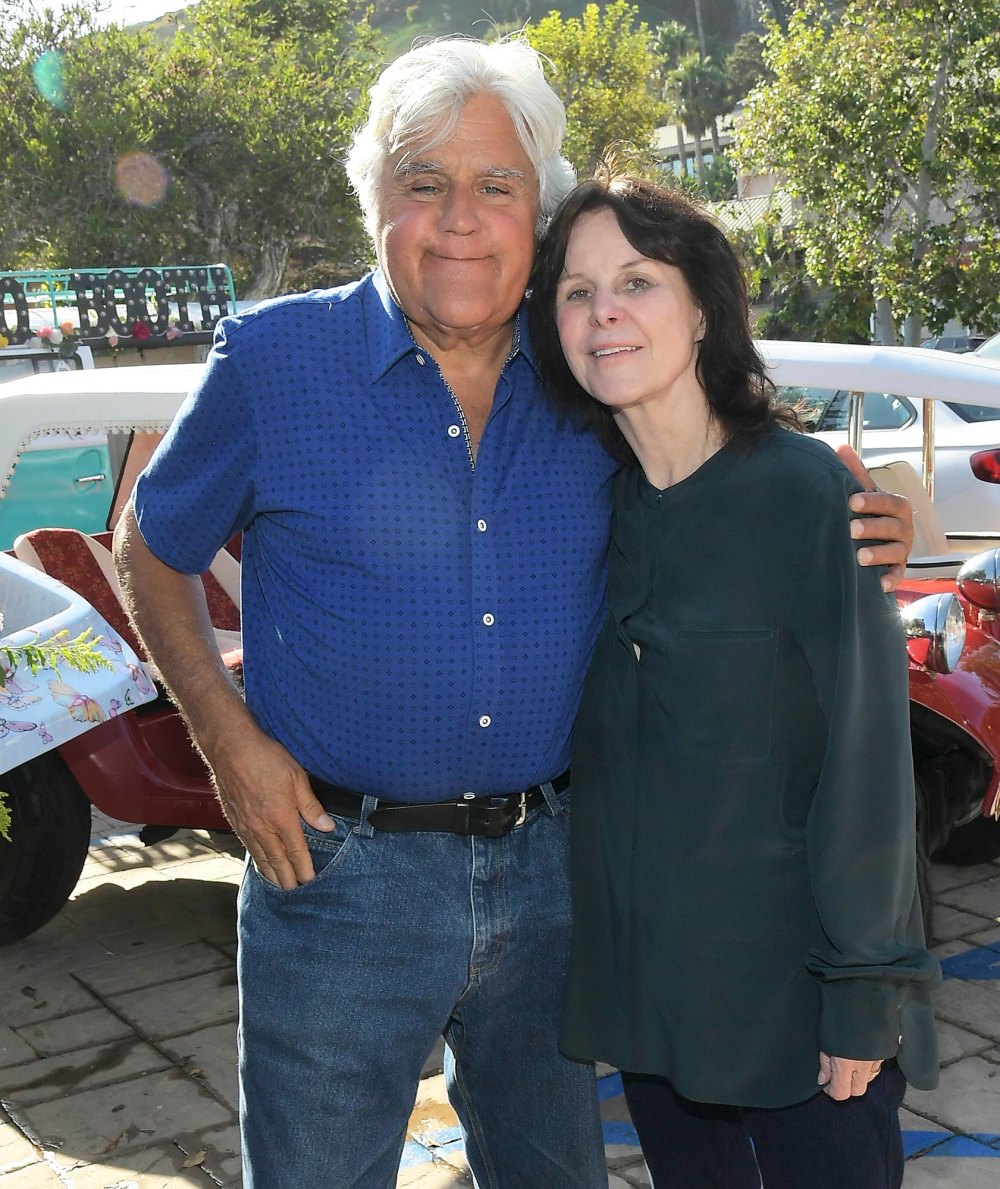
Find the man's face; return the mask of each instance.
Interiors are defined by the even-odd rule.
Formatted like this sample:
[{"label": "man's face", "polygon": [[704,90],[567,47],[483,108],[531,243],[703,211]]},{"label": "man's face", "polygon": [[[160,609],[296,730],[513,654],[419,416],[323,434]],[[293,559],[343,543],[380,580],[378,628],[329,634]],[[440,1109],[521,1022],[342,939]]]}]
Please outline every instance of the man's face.
[{"label": "man's face", "polygon": [[450,138],[427,149],[416,143],[390,157],[383,171],[376,246],[379,262],[418,342],[429,346],[482,341],[510,323],[523,297],[533,259],[538,208],[538,181],[503,104],[493,97],[479,96],[468,101]]}]

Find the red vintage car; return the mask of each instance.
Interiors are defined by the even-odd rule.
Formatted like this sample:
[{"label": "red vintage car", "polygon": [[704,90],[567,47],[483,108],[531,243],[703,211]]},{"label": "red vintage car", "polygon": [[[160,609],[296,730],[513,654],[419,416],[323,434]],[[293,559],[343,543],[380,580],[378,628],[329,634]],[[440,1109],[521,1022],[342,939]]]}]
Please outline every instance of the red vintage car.
[{"label": "red vintage car", "polygon": [[[902,488],[919,507],[913,565],[897,595],[909,637],[911,713],[921,866],[933,855],[962,863],[1000,855],[1000,627],[1000,536],[935,533],[934,511],[911,466],[889,462],[878,468],[882,485]],[[112,817],[141,824],[143,841],[160,840],[178,827],[227,828],[204,765],[191,746],[178,714],[162,694],[63,742],[55,740],[24,761],[4,764],[6,739],[0,738],[0,784],[13,815],[9,841],[0,839],[0,944],[29,935],[59,911],[75,886],[89,847],[91,804]],[[36,376],[0,386],[0,495],[18,456],[34,435],[62,430],[106,433],[117,480],[108,523],[112,522],[142,464],[198,376],[198,365],[165,365]],[[767,342],[761,344],[778,384],[876,391],[1000,406],[1000,364],[915,349]],[[14,542],[20,560],[61,580],[90,603],[122,639],[143,655],[120,605],[109,552],[110,533],[91,535],[42,525]],[[240,673],[238,561],[225,550],[204,578],[220,650],[237,681]],[[156,673],[143,660],[134,678],[156,690]]]}]

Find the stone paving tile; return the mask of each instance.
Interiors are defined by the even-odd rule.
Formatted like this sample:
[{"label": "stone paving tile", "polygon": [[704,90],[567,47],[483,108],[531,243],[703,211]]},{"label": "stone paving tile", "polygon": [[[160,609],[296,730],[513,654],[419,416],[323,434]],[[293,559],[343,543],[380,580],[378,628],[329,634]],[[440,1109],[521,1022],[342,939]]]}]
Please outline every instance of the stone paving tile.
[{"label": "stone paving tile", "polygon": [[98,1085],[125,1082],[140,1075],[170,1067],[170,1060],[153,1048],[143,1043],[134,1034],[115,1043],[51,1057],[6,1070],[4,1076],[4,1101],[9,1110],[22,1112],[25,1107],[60,1098]]},{"label": "stone paving tile", "polygon": [[471,1178],[450,1167],[434,1162],[434,1163],[413,1168],[401,1174],[397,1182],[398,1189],[448,1189],[465,1189],[473,1184]]},{"label": "stone paving tile", "polygon": [[120,1156],[158,1144],[168,1143],[179,1134],[196,1132],[234,1122],[232,1112],[213,1098],[193,1081],[174,1069],[110,1086],[100,1087],[18,1112],[18,1121],[23,1120],[36,1140],[47,1150],[51,1150],[60,1164],[71,1166]]},{"label": "stone paving tile", "polygon": [[11,1028],[23,1028],[73,1013],[83,1012],[101,1007],[100,1001],[74,979],[63,974],[38,979],[26,964],[21,964],[18,970],[0,984],[0,1019]]},{"label": "stone paving tile", "polygon": [[923,1118],[904,1107],[899,1110],[900,1125],[904,1133],[904,1150],[908,1157],[920,1155],[936,1147],[953,1135],[951,1131],[933,1120]]},{"label": "stone paving tile", "polygon": [[218,1184],[199,1162],[188,1165],[189,1155],[174,1143],[166,1142],[143,1150],[77,1167],[64,1173],[64,1185],[69,1189],[210,1189]]},{"label": "stone paving tile", "polygon": [[951,907],[995,921],[1000,921],[1000,873],[991,878],[943,892],[940,897],[941,901]]},{"label": "stone paving tile", "polygon": [[158,986],[164,982],[232,966],[232,959],[217,947],[196,940],[154,953],[138,953],[128,957],[119,957],[115,963],[79,971],[79,978],[87,988],[97,994],[104,996]]},{"label": "stone paving tile", "polygon": [[37,1163],[39,1159],[38,1152],[21,1131],[10,1122],[7,1114],[0,1109],[0,1176],[5,1186],[7,1174],[15,1170]]},{"label": "stone paving tile", "polygon": [[184,1034],[162,1044],[162,1048],[190,1075],[207,1087],[214,1095],[227,1103],[234,1111],[238,1110],[238,1088],[236,1062],[237,1024],[233,1021]]},{"label": "stone paving tile", "polygon": [[[934,1120],[954,1131],[974,1135],[978,1133],[1000,1134],[1000,1066],[993,1065],[973,1055],[942,1069],[939,1087],[932,1091],[908,1090],[905,1105],[918,1114]],[[994,1172],[1000,1178],[1000,1164]]]},{"label": "stone paving tile", "polygon": [[239,1185],[241,1181],[240,1140],[238,1122],[234,1121],[224,1128],[212,1129],[194,1134],[179,1136],[176,1141],[188,1159],[193,1160],[200,1157],[200,1167],[207,1171],[217,1183],[224,1186]]},{"label": "stone paving tile", "polygon": [[983,917],[965,912],[953,907],[939,903],[934,906],[932,916],[932,932],[935,942],[942,942],[961,937],[965,937],[971,933],[983,930],[989,923]]},{"label": "stone paving tile", "polygon": [[4,1175],[3,1182],[4,1189],[66,1189],[66,1185],[62,1177],[44,1162],[40,1161],[25,1168]]},{"label": "stone paving tile", "polygon": [[206,973],[180,979],[142,990],[108,995],[108,1002],[146,1036],[156,1039],[164,1039],[237,1018],[236,974],[234,968],[226,967]]},{"label": "stone paving tile", "polygon": [[618,1171],[618,1177],[624,1180],[625,1184],[636,1189],[650,1189],[652,1182],[644,1163],[641,1159],[635,1163]]},{"label": "stone paving tile", "polygon": [[[929,1154],[906,1164],[905,1189],[996,1189],[1000,1175],[996,1160],[991,1158],[988,1152],[979,1145],[969,1143],[969,1155],[953,1158]],[[975,1158],[981,1151],[983,1158]]]},{"label": "stone paving tile", "polygon": [[929,874],[930,885],[935,892],[941,892],[951,888],[976,883],[1000,875],[1000,860],[991,862],[964,866],[958,866],[939,863],[931,864]]},{"label": "stone paving tile", "polygon": [[954,979],[944,982],[935,993],[935,1009],[938,1016],[942,1019],[994,1040],[1000,1040],[1000,985],[995,983],[991,986]]},{"label": "stone paving tile", "polygon": [[[35,1052],[15,1031],[4,1025],[0,1025],[0,1071],[8,1066],[15,1065],[31,1060],[36,1056]],[[3,1074],[0,1072],[0,1086],[3,1082]]]},{"label": "stone paving tile", "polygon": [[40,1056],[44,1057],[91,1047],[132,1035],[132,1031],[126,1023],[104,1008],[97,1008],[46,1021],[28,1024],[17,1030],[20,1037]]},{"label": "stone paving tile", "polygon": [[938,1020],[937,1028],[940,1062],[945,1065],[966,1056],[987,1051],[991,1048],[991,1041],[951,1024]]}]

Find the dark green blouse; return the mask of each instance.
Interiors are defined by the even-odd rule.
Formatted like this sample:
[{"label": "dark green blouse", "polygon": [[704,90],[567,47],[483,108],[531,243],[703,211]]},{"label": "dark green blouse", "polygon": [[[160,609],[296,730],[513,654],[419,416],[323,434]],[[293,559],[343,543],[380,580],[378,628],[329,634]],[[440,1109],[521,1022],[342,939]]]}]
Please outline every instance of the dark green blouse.
[{"label": "dark green blouse", "polygon": [[846,501],[858,485],[825,445],[777,427],[754,449],[732,441],[685,481],[658,493],[635,466],[618,475],[609,574],[609,614],[588,676],[576,730],[573,764],[574,945],[562,1039],[567,1054],[669,1078],[678,1092],[692,1100],[767,1107],[793,1104],[817,1093],[818,1051],[861,1060],[896,1056],[911,1085],[929,1089],[936,1083],[937,1059],[930,993],[939,967],[924,947],[915,887],[914,791],[910,750],[906,650],[895,598],[882,593],[878,571],[857,566]]}]

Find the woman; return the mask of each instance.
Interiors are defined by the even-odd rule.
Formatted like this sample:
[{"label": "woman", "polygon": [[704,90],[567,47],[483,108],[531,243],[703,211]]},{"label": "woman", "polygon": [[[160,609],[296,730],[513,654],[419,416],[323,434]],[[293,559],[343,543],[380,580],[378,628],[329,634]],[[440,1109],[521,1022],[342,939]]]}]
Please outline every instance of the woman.
[{"label": "woman", "polygon": [[894,599],[882,592],[877,574],[856,567],[846,500],[857,484],[825,445],[789,431],[795,415],[778,409],[750,333],[743,273],[723,232],[681,196],[638,179],[585,182],[559,208],[544,242],[532,282],[531,327],[541,369],[564,408],[595,426],[625,465],[617,477],[607,620],[596,650],[578,720],[573,764],[574,946],[562,1039],[567,1054],[617,1065],[655,1189],[874,1189],[902,1183],[902,1151],[897,1112],[907,1082],[930,1089],[938,1072],[930,994],[938,968],[923,942],[914,876],[914,807],[904,642]]}]

